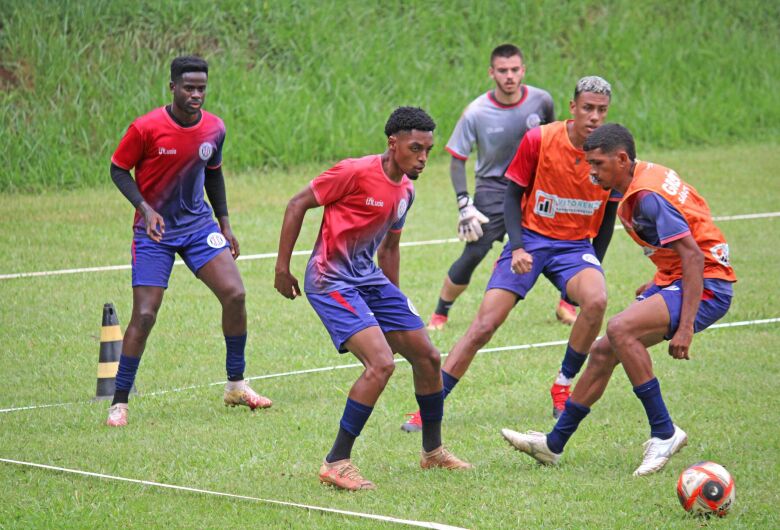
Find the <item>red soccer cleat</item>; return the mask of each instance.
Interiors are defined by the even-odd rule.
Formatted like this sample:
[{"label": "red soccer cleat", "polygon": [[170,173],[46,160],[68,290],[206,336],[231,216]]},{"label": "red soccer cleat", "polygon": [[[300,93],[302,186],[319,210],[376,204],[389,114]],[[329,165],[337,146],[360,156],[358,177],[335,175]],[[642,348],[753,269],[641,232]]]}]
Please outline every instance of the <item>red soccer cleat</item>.
[{"label": "red soccer cleat", "polygon": [[427,326],[428,331],[435,331],[442,330],[445,326],[449,317],[435,313],[433,313]]},{"label": "red soccer cleat", "polygon": [[419,410],[414,413],[409,413],[404,416],[410,417],[403,425],[402,423],[401,429],[406,432],[418,432],[422,431],[422,422]]},{"label": "red soccer cleat", "polygon": [[571,304],[567,303],[565,300],[561,299],[556,309],[556,318],[562,323],[566,325],[573,325],[576,320],[577,316],[577,311],[576,307]]}]

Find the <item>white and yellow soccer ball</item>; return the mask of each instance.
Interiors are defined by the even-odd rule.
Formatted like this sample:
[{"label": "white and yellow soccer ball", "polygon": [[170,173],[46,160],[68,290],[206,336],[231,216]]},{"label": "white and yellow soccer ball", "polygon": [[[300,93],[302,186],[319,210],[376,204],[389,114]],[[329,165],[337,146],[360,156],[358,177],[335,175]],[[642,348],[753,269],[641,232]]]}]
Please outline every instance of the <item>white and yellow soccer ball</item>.
[{"label": "white and yellow soccer ball", "polygon": [[729,472],[719,464],[707,460],[693,465],[684,470],[679,477],[677,485],[677,494],[680,502],[684,509],[694,515],[708,516],[713,515],[720,517],[725,516],[733,505],[735,498],[735,483]]}]

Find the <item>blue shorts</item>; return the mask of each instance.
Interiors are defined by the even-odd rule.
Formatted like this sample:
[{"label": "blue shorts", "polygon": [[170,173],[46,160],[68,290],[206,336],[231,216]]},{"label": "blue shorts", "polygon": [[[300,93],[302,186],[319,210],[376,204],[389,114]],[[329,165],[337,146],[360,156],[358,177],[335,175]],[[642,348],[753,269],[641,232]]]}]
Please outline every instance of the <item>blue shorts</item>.
[{"label": "blue shorts", "polygon": [[[694,321],[694,332],[697,333],[707,328],[725,315],[729,308],[732,300],[730,282],[723,280],[711,280],[706,280],[699,308]],[[682,280],[677,280],[671,284],[663,287],[654,284],[636,298],[640,302],[657,293],[661,295],[667,307],[670,317],[670,323],[668,331],[664,338],[669,341],[678,330],[681,311],[683,290],[682,285]],[[718,282],[713,285],[717,289],[707,289],[709,282]]]},{"label": "blue shorts", "polygon": [[200,268],[230,247],[229,243],[222,234],[217,224],[213,222],[195,233],[169,239],[164,238],[159,243],[152,240],[144,233],[135,233],[131,249],[132,257],[132,286],[153,286],[167,288],[176,253],[180,255],[191,271],[196,275]]},{"label": "blue shorts", "polygon": [[567,302],[573,303],[566,295],[566,286],[569,280],[583,269],[594,268],[604,274],[591,242],[586,239],[573,241],[552,239],[530,231],[524,231],[524,250],[533,256],[532,270],[524,274],[514,274],[511,269],[512,253],[509,242],[505,246],[499,258],[495,263],[493,272],[485,290],[501,289],[516,293],[523,300],[535,284],[540,274],[544,274],[558,289]]},{"label": "blue shorts", "polygon": [[322,321],[339,353],[346,353],[345,342],[356,333],[371,326],[379,326],[383,333],[394,331],[410,331],[422,328],[424,324],[413,304],[394,284],[362,286],[322,294],[316,293],[306,293],[307,299]]}]

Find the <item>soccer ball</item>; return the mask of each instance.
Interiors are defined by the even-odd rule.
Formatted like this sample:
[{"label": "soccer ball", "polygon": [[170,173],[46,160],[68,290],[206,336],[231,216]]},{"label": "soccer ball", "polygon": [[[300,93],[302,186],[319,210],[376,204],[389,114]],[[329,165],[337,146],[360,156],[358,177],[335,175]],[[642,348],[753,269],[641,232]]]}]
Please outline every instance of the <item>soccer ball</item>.
[{"label": "soccer ball", "polygon": [[735,483],[728,471],[720,465],[709,461],[704,461],[693,465],[684,470],[679,477],[677,485],[677,494],[682,507],[691,514],[707,516],[714,515],[721,517],[725,516],[733,504],[735,497]]}]

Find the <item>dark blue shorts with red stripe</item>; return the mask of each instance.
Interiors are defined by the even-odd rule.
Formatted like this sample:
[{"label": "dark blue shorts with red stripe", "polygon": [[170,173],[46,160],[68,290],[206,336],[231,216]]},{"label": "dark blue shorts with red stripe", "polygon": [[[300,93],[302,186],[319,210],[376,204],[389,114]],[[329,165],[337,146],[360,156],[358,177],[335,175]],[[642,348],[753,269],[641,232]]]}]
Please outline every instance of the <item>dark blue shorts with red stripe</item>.
[{"label": "dark blue shorts with red stripe", "polygon": [[356,333],[371,326],[379,326],[383,333],[394,331],[410,331],[422,328],[424,324],[412,302],[392,283],[361,286],[325,293],[306,293],[307,298],[329,333],[336,349],[342,354],[348,351],[344,344]]}]

